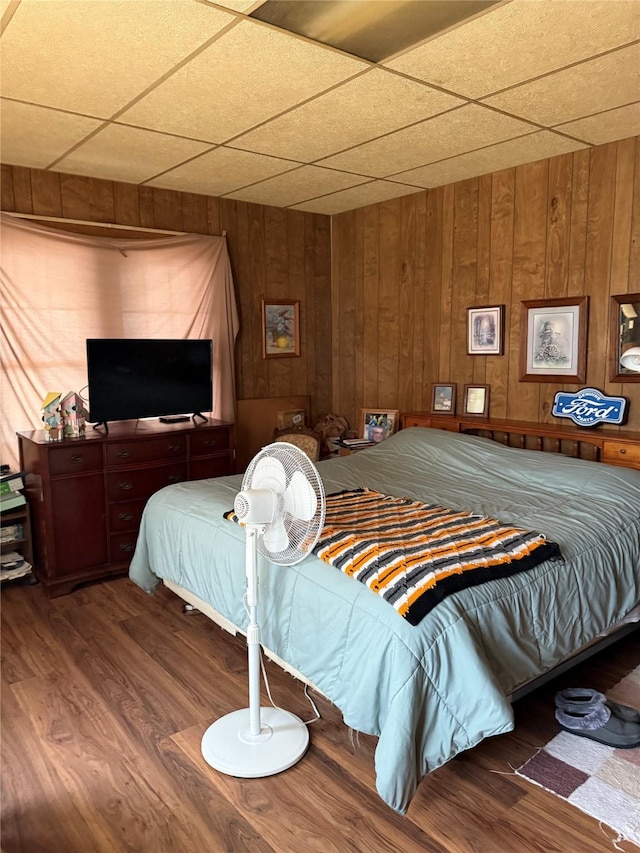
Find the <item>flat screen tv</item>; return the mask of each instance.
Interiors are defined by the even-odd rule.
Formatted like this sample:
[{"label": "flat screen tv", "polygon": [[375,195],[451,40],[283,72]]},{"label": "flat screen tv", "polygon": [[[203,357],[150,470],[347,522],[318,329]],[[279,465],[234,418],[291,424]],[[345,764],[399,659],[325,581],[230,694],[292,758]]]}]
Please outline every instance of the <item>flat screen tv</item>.
[{"label": "flat screen tv", "polygon": [[201,413],[212,411],[212,340],[132,339],[86,339],[90,421],[98,423],[164,416],[198,415],[204,419]]}]

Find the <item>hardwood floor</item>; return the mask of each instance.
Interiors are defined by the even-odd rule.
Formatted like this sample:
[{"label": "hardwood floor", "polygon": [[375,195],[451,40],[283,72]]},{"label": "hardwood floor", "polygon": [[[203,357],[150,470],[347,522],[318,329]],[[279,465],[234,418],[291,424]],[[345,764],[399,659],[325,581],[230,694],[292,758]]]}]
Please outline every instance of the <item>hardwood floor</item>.
[{"label": "hardwood floor", "polygon": [[[150,597],[124,578],[88,586],[58,599],[48,600],[39,585],[2,588],[2,853],[119,853],[126,850],[147,853],[254,853],[344,853],[348,851],[420,853],[568,853],[612,853],[611,833],[563,801],[511,773],[558,730],[553,715],[553,696],[560,683],[554,681],[515,705],[516,729],[461,755],[423,781],[406,817],[395,814],[376,795],[373,764],[375,738],[351,735],[334,706],[317,697],[322,719],[311,726],[311,747],[301,762],[286,772],[266,779],[240,780],[215,772],[200,757],[200,740],[205,727],[217,717],[246,705],[246,652],[243,639],[230,637],[201,614],[182,615],[180,600],[164,588]],[[575,669],[570,682],[608,690],[639,662],[637,632]],[[313,715],[300,684],[269,662],[267,668],[274,700],[306,720]],[[623,851],[638,850],[631,844],[621,844]]]}]

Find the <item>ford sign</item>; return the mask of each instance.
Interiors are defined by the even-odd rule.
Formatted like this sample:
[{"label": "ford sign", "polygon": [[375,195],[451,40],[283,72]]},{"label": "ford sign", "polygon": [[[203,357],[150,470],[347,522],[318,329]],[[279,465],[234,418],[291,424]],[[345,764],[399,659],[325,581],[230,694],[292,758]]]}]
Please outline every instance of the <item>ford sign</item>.
[{"label": "ford sign", "polygon": [[557,417],[568,417],[580,426],[594,426],[600,422],[619,425],[624,422],[626,398],[606,396],[594,388],[585,388],[576,393],[558,392],[555,396],[552,414]]}]

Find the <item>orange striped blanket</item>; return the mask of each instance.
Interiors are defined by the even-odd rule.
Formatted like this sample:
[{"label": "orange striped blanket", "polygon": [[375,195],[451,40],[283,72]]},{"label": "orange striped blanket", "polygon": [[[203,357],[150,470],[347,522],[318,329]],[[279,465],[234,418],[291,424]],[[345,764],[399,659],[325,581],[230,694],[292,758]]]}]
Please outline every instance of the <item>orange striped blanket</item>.
[{"label": "orange striped blanket", "polygon": [[412,625],[417,625],[424,616],[447,596],[462,589],[529,569],[550,558],[560,559],[560,548],[541,534],[517,528],[494,519],[467,512],[455,512],[438,505],[429,505],[407,498],[396,498],[366,489],[355,489],[327,495],[325,525],[314,551],[317,556],[361,582],[384,598]]}]

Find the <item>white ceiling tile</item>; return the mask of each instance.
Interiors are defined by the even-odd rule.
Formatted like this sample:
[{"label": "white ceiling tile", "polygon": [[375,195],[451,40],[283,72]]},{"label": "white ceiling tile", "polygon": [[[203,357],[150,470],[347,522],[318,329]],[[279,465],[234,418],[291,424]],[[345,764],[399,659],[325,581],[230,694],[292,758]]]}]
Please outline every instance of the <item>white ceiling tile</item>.
[{"label": "white ceiling tile", "polygon": [[[441,184],[640,133],[640,46],[630,44],[640,38],[640,0],[512,0],[423,44],[382,68],[246,17],[261,0],[20,0],[19,4],[0,0],[6,28],[2,38],[2,156],[5,162],[34,168],[47,168],[217,196],[251,197],[259,202],[332,213]],[[468,104],[434,86],[459,92],[461,97],[486,98],[486,104]],[[103,127],[104,121],[120,110],[117,120]],[[541,125],[557,128],[557,133],[539,130]]]},{"label": "white ceiling tile", "polygon": [[289,161],[223,147],[219,147],[189,162],[151,180],[146,183],[154,186],[211,195],[220,196],[237,189],[272,176],[297,168],[298,164]]},{"label": "white ceiling tile", "polygon": [[72,147],[98,128],[103,123],[99,120],[6,100],[2,99],[1,105],[0,142],[0,151],[3,162],[34,168],[45,168]]},{"label": "white ceiling tile", "polygon": [[207,150],[207,144],[183,139],[149,131],[113,124],[107,126],[56,164],[56,170],[133,183],[141,183],[154,175]]},{"label": "white ceiling tile", "polygon": [[486,99],[486,103],[500,109],[547,126],[551,126],[630,103],[638,99],[640,95],[640,45],[634,45],[550,75]]},{"label": "white ceiling tile", "polygon": [[256,23],[244,20],[123,114],[120,120],[124,122],[167,131],[213,142],[224,142],[232,137],[363,70],[365,63]]},{"label": "white ceiling tile", "polygon": [[416,169],[394,175],[394,179],[428,188],[458,181],[484,174],[582,149],[585,145],[547,131],[541,131],[527,136],[518,138]]},{"label": "white ceiling tile", "polygon": [[232,14],[199,3],[187,3],[170,0],[93,0],[89,2],[74,0],[56,0],[52,2],[26,2],[22,1],[3,35],[0,62],[3,96],[105,118],[113,114],[235,18]]},{"label": "white ceiling tile", "polygon": [[264,153],[270,153],[306,162],[312,161],[461,105],[463,101],[419,83],[381,69],[374,68],[362,75],[234,140],[234,146]]},{"label": "white ceiling tile", "polygon": [[473,98],[478,98],[629,43],[640,37],[640,12],[637,0],[515,0],[416,48],[403,55],[383,64],[417,78]]},{"label": "white ceiling tile", "polygon": [[476,105],[468,105],[344,152],[327,158],[320,164],[375,177],[384,177],[472,150],[529,133],[533,130],[531,125]]},{"label": "white ceiling tile", "polygon": [[241,200],[284,207],[290,206],[312,198],[368,182],[368,178],[313,166],[303,166],[303,167],[229,194],[228,197]]},{"label": "white ceiling tile", "polygon": [[295,209],[330,215],[335,214],[367,205],[372,204],[422,191],[421,189],[397,183],[376,180],[369,183],[354,187],[329,195],[291,206]]},{"label": "white ceiling tile", "polygon": [[598,145],[625,138],[640,135],[640,101],[632,104],[609,111],[557,126],[559,131],[575,136],[592,144]]}]

